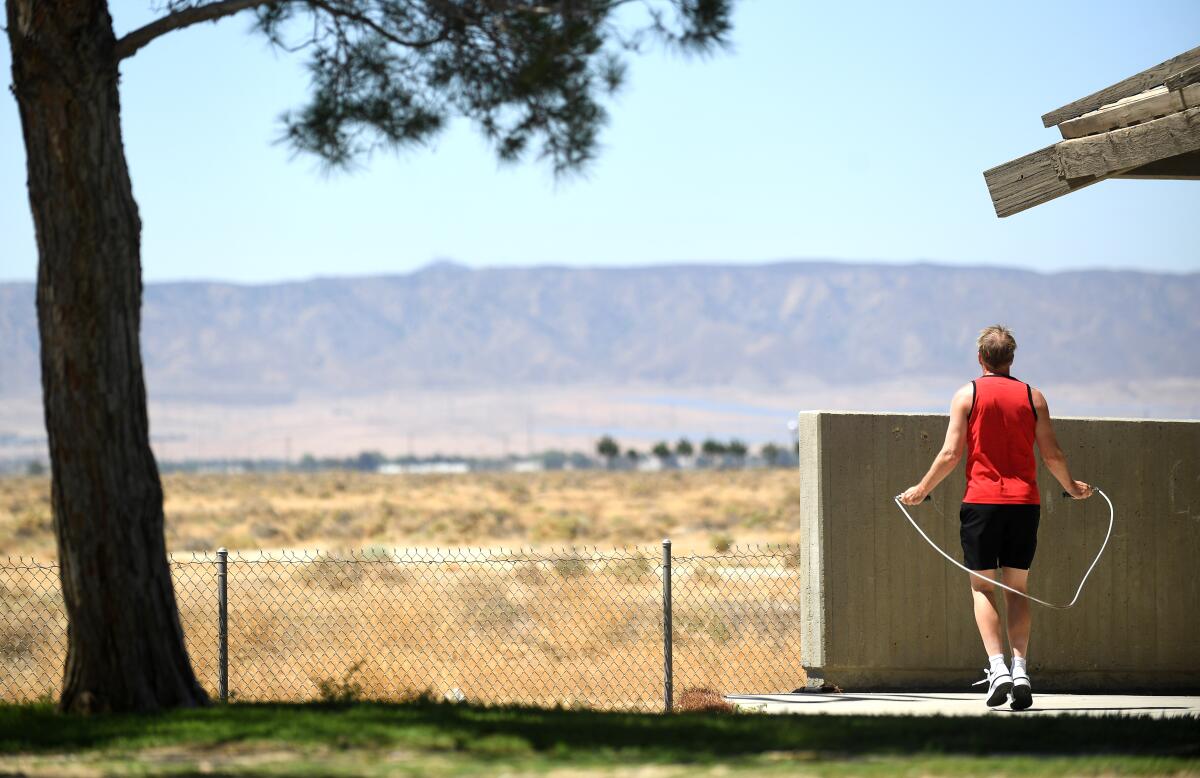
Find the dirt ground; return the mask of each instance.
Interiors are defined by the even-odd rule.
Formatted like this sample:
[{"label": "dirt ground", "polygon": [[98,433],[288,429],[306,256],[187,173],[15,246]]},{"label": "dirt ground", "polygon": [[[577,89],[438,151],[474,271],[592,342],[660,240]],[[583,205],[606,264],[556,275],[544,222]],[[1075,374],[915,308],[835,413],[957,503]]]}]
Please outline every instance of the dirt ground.
[{"label": "dirt ground", "polygon": [[[716,550],[729,545],[795,542],[799,507],[799,479],[791,469],[776,470],[672,471],[653,473],[586,471],[531,473],[476,473],[457,475],[384,475],[343,472],[219,475],[172,474],[164,477],[167,544],[171,552],[210,552],[220,547],[235,549],[358,549],[374,547],[483,546],[497,547],[640,546],[656,544],[669,535],[680,552]],[[48,477],[0,477],[0,556],[31,556],[46,562],[55,556]]]}]

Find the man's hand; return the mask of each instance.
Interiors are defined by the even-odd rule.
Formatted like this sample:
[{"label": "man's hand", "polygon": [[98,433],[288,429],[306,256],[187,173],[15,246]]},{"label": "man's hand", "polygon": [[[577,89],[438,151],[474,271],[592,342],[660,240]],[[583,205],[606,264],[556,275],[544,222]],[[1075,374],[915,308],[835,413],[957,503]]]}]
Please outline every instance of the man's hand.
[{"label": "man's hand", "polygon": [[1071,489],[1066,490],[1070,497],[1077,500],[1081,500],[1086,499],[1092,496],[1094,492],[1094,487],[1082,481],[1073,481]]},{"label": "man's hand", "polygon": [[918,505],[924,500],[928,492],[918,484],[911,487],[900,495],[900,501],[907,505]]}]

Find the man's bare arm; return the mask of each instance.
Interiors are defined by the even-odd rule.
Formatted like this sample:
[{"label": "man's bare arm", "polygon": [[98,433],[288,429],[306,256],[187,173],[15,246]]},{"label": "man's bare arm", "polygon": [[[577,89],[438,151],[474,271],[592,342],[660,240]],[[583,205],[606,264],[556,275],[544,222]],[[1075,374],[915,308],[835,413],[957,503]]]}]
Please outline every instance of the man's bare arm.
[{"label": "man's bare arm", "polygon": [[1032,398],[1037,417],[1035,440],[1043,462],[1066,492],[1075,499],[1086,499],[1092,495],[1094,488],[1083,482],[1074,480],[1070,473],[1066,457],[1058,443],[1053,427],[1047,403],[1042,393],[1037,389],[1032,389]]},{"label": "man's bare arm", "polygon": [[900,498],[903,503],[913,505],[920,503],[959,463],[964,449],[973,394],[972,387],[968,384],[956,392],[951,404],[949,425],[942,449],[935,458],[924,478],[917,484],[905,491]]}]

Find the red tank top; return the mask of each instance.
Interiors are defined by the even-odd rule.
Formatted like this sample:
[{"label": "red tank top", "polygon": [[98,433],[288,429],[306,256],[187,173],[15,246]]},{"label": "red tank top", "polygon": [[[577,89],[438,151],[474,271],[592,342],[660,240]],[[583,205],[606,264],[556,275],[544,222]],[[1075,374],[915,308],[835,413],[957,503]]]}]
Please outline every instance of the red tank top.
[{"label": "red tank top", "polygon": [[1037,417],[1029,385],[1008,376],[986,375],[972,382],[974,393],[969,419],[967,439],[967,485],[963,502],[990,504],[1041,504],[1037,483],[1037,465],[1033,450]]}]

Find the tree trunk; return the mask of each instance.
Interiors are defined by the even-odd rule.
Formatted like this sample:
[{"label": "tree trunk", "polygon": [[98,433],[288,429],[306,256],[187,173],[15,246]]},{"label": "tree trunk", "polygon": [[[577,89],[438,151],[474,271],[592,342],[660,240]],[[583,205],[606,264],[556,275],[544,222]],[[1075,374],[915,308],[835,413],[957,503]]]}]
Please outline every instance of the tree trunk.
[{"label": "tree trunk", "polygon": [[60,708],[71,711],[146,711],[205,703],[208,699],[194,677],[183,640],[164,543],[161,483],[150,446],[139,340],[141,291],[140,226],[121,138],[115,41],[106,0],[7,0],[7,18],[14,85],[26,146],[28,186],[39,254],[37,297],[45,419],[52,467],[52,501],[62,589],[68,620],[68,646]]}]

